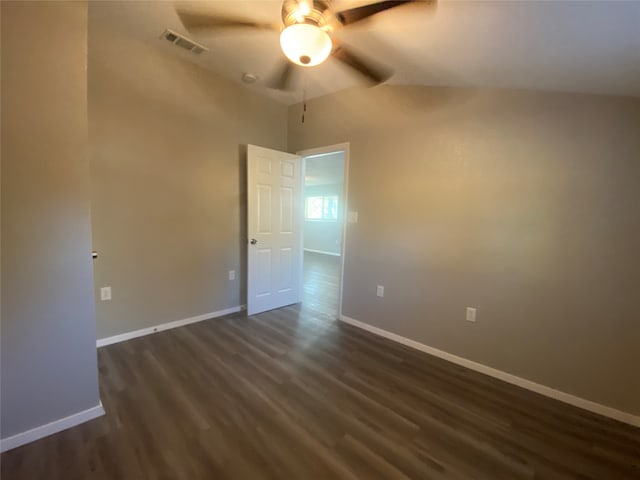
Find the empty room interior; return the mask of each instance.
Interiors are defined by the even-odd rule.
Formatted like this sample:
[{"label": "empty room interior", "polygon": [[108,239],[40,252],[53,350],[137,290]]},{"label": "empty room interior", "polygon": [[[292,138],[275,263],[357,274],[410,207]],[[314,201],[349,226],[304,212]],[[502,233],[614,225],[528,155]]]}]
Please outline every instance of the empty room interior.
[{"label": "empty room interior", "polygon": [[176,1],[0,1],[1,52],[1,172],[0,475],[3,480],[44,479],[640,479],[640,1],[400,1],[346,0]]}]

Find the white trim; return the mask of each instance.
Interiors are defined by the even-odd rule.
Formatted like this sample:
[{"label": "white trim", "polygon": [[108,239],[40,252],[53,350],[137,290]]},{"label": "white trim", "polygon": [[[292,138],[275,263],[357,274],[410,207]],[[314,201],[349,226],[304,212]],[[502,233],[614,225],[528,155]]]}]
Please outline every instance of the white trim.
[{"label": "white trim", "polygon": [[336,144],[295,152],[304,158],[317,155],[333,153],[341,151],[344,153],[343,201],[342,204],[342,227],[340,261],[340,270],[338,292],[338,320],[342,315],[343,291],[345,263],[346,250],[347,222],[348,203],[350,158],[350,142]]},{"label": "white trim", "polygon": [[490,376],[506,382],[577,407],[598,414],[635,426],[640,427],[640,416],[638,416],[563,392],[476,362],[451,354],[399,335],[359,321],[341,314],[339,320],[372,333],[443,359],[450,362]]},{"label": "white trim", "polygon": [[99,339],[96,342],[97,348],[143,336],[178,327],[238,312],[245,309],[245,305],[234,307],[200,315],[157,325],[138,330]]},{"label": "white trim", "polygon": [[91,408],[34,428],[1,440],[0,443],[0,452],[4,452],[62,431],[76,426],[106,414],[101,402],[96,406]]},{"label": "white trim", "polygon": [[341,256],[340,253],[329,252],[325,251],[312,249],[305,248],[302,250],[309,252],[327,255],[335,256],[339,257]]}]

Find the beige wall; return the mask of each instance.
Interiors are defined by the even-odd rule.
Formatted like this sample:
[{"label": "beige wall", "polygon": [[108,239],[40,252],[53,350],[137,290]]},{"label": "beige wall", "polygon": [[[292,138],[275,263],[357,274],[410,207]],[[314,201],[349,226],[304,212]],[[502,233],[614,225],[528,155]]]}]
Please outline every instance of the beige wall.
[{"label": "beige wall", "polygon": [[[407,87],[381,87],[348,91],[309,101],[305,124],[300,123],[300,104],[289,108],[289,151],[294,151],[349,141],[351,145],[349,182],[350,210],[359,211],[359,223],[348,227],[343,313],[353,318],[498,369],[634,414],[640,414],[640,319],[637,300],[640,283],[640,99],[531,92]],[[465,306],[478,307],[477,323],[465,322]],[[376,284],[385,285],[385,299],[375,298]]]},{"label": "beige wall", "polygon": [[2,14],[2,229],[2,317],[1,344],[1,436],[5,438],[99,405],[95,341],[95,319],[93,299],[89,194],[89,168],[87,158],[87,93],[86,88],[87,2],[3,2],[1,6]]},{"label": "beige wall", "polygon": [[[104,24],[101,8],[110,8],[108,3],[91,3],[89,12],[89,124],[94,248],[100,253],[95,265],[98,339],[109,336],[245,304],[245,190],[240,145],[250,143],[282,150],[286,149],[287,108],[162,50],[155,44],[150,45],[114,35],[116,25]],[[107,285],[112,286],[113,300],[99,301],[98,288]],[[233,268],[237,273],[237,280],[229,281],[227,272]]]}]

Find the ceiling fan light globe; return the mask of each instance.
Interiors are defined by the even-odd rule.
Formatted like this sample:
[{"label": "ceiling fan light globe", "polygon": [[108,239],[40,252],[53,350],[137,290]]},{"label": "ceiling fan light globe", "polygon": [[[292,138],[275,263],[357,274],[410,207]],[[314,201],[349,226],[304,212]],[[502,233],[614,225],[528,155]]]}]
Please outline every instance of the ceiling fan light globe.
[{"label": "ceiling fan light globe", "polygon": [[330,37],[327,32],[314,25],[306,24],[296,24],[286,27],[282,32],[280,38],[281,48],[289,60],[298,65],[308,67],[316,66],[326,60],[330,54],[332,49],[332,42]]}]

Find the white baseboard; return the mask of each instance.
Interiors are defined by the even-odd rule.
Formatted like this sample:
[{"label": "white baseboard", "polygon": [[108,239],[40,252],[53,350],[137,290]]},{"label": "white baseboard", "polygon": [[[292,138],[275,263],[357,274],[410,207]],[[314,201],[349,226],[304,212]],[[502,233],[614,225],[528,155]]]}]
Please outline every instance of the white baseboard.
[{"label": "white baseboard", "polygon": [[321,254],[335,256],[340,257],[340,253],[329,252],[325,251],[310,249],[304,248],[304,251],[308,252]]},{"label": "white baseboard", "polygon": [[407,346],[424,352],[456,364],[523,388],[574,406],[607,417],[635,426],[640,427],[640,417],[632,414],[590,401],[508,373],[446,352],[379,328],[354,319],[344,315],[340,315],[340,320],[346,323]]},{"label": "white baseboard", "polygon": [[178,327],[238,312],[246,308],[243,304],[242,306],[233,307],[226,309],[200,315],[179,320],[169,322],[113,336],[98,339],[96,343],[98,348],[120,342],[143,336]]},{"label": "white baseboard", "polygon": [[101,416],[105,414],[101,401],[100,404],[91,408],[60,419],[1,440],[0,441],[0,452],[4,452],[70,428]]}]

